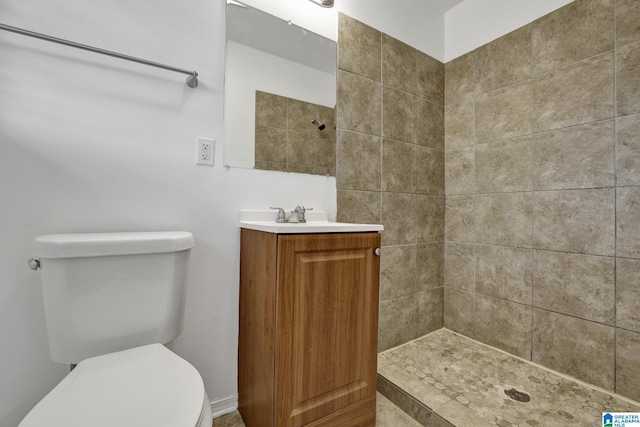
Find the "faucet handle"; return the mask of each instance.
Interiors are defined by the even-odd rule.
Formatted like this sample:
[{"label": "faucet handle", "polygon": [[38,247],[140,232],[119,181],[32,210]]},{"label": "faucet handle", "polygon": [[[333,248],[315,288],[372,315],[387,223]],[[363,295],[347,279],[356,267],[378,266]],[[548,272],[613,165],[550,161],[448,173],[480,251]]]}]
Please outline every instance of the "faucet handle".
[{"label": "faucet handle", "polygon": [[302,223],[306,223],[306,219],[305,215],[306,211],[309,211],[314,209],[312,208],[306,208],[302,205],[298,205],[291,214],[297,214],[298,222]]},{"label": "faucet handle", "polygon": [[305,208],[304,205],[297,205],[293,212],[300,212],[304,213],[304,212],[313,210],[313,207],[309,208]]},{"label": "faucet handle", "polygon": [[270,207],[270,209],[277,210],[278,210],[278,214],[276,219],[276,223],[282,223],[286,222],[285,213],[283,208],[279,207]]}]

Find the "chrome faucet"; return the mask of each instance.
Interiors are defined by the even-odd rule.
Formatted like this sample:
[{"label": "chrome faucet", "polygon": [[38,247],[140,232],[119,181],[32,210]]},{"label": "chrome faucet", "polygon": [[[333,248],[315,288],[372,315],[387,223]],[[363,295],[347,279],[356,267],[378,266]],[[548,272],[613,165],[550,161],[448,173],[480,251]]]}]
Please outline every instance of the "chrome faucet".
[{"label": "chrome faucet", "polygon": [[[305,215],[306,211],[312,210],[314,208],[306,208],[302,205],[298,205],[291,213],[288,217],[286,216],[283,208],[277,207],[270,207],[270,209],[278,210],[277,218],[276,219],[276,223],[287,223],[291,222],[306,223],[306,219]],[[297,221],[291,221],[291,219],[295,214]]]},{"label": "chrome faucet", "polygon": [[310,208],[306,209],[303,205],[299,205],[293,210],[291,216],[296,213],[299,224],[300,223],[306,223],[306,219],[305,214],[307,210],[311,210],[314,208]]}]

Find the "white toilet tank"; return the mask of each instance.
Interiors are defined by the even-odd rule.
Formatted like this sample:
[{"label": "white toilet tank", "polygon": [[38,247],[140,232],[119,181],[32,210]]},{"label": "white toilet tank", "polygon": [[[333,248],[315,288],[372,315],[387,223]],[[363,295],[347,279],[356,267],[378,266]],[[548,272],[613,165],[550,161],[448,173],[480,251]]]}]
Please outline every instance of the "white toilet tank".
[{"label": "white toilet tank", "polygon": [[153,343],[166,343],[174,339],[182,330],[185,284],[189,253],[194,244],[193,234],[186,232],[137,232],[124,233],[57,234],[38,237],[34,242],[33,253],[40,261],[41,277],[50,351],[53,360],[64,364],[77,363],[87,358]]}]

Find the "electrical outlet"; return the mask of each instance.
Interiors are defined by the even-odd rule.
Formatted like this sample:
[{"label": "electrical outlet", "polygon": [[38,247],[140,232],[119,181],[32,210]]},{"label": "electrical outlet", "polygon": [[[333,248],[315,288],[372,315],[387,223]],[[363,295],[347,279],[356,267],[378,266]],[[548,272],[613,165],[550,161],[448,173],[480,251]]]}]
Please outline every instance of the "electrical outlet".
[{"label": "electrical outlet", "polygon": [[214,166],[215,146],[215,140],[213,139],[199,137],[197,140],[197,157],[196,164],[201,165]]}]

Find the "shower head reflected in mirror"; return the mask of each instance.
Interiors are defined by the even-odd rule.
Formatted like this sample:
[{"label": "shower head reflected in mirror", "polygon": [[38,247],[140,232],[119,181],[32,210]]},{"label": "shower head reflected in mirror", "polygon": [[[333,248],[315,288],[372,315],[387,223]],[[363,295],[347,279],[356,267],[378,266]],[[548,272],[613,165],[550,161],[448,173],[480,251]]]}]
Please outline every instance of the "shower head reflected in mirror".
[{"label": "shower head reflected in mirror", "polygon": [[319,127],[317,128],[322,131],[323,130],[326,128],[325,124],[323,123],[318,122],[317,119],[314,118],[311,122],[313,124]]},{"label": "shower head reflected in mirror", "polygon": [[318,5],[326,8],[330,8],[334,6],[334,0],[308,0]]}]

